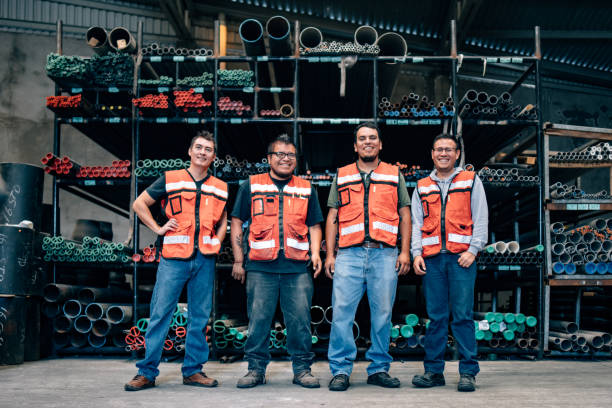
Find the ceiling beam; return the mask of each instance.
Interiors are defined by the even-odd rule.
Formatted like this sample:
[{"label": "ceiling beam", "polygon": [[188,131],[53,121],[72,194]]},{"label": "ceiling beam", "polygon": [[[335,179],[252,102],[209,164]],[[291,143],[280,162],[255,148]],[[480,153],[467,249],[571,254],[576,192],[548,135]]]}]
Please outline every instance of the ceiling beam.
[{"label": "ceiling beam", "polygon": [[437,54],[440,55],[450,55],[450,36],[450,24],[451,20],[457,20],[458,9],[459,5],[458,0],[450,0],[445,15],[444,19],[442,21],[442,25],[440,33],[440,45]]},{"label": "ceiling beam", "polygon": [[482,0],[462,0],[457,11],[457,43],[459,48],[463,41],[470,32],[479,10],[485,1]]},{"label": "ceiling beam", "polygon": [[[554,39],[565,40],[569,39],[586,40],[612,40],[612,31],[599,30],[542,30],[540,35],[542,39]],[[527,30],[474,30],[470,32],[470,37],[501,39],[534,39],[534,29],[529,29]]]},{"label": "ceiling beam", "polygon": [[191,26],[191,19],[189,5],[192,5],[190,1],[180,0],[159,0],[159,4],[162,11],[172,26],[178,39],[178,45],[187,46],[196,46],[195,39],[192,33]]}]

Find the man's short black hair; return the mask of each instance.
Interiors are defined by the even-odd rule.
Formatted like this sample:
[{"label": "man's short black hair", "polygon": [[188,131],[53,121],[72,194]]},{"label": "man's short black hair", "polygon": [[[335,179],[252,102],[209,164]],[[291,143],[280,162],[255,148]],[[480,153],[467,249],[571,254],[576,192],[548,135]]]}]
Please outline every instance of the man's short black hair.
[{"label": "man's short black hair", "polygon": [[197,132],[197,133],[191,140],[189,149],[190,148],[191,149],[198,138],[202,138],[213,143],[213,146],[216,152],[216,145],[214,137],[214,135],[210,132],[206,130],[201,130]]},{"label": "man's short black hair", "polygon": [[452,140],[455,144],[457,150],[460,150],[459,144],[456,138],[450,134],[444,133],[440,133],[442,134],[438,134],[433,140],[432,146],[432,150],[438,140],[447,139]]},{"label": "man's short black hair", "polygon": [[268,154],[273,152],[274,150],[274,146],[278,143],[293,146],[296,150],[297,153],[297,148],[295,144],[292,139],[287,135],[289,134],[283,133],[285,134],[281,134],[274,139],[268,146],[268,151],[267,149]]},{"label": "man's short black hair", "polygon": [[354,141],[356,144],[357,140],[357,132],[362,128],[369,128],[375,130],[376,130],[377,133],[380,140],[380,131],[376,123],[368,121],[369,122],[363,122],[357,126],[354,132]]}]

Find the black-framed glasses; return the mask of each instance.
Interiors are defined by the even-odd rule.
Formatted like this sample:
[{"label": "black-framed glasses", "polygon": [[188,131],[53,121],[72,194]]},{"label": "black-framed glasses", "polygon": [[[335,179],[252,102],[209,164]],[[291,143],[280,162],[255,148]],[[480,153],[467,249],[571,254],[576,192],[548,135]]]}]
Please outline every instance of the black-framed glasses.
[{"label": "black-framed glasses", "polygon": [[456,148],[434,148],[433,151],[435,151],[437,153],[443,153],[443,152],[448,154],[453,152],[457,150]]},{"label": "black-framed glasses", "polygon": [[272,155],[276,155],[276,157],[280,160],[284,160],[282,159],[288,158],[292,160],[295,160],[297,156],[296,153],[289,152],[268,152],[268,154]]}]

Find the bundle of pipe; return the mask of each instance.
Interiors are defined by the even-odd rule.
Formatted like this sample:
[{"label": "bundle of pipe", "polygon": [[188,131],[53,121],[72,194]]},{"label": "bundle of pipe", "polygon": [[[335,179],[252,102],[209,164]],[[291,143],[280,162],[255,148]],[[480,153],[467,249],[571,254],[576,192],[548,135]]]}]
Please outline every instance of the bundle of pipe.
[{"label": "bundle of pipe", "polygon": [[48,153],[41,159],[41,163],[45,166],[44,171],[48,174],[54,174],[58,176],[71,176],[79,178],[128,178],[132,175],[129,169],[132,163],[128,160],[114,160],[110,166],[83,166],[76,163],[70,157],[65,156],[61,159],[54,156],[53,153]]},{"label": "bundle of pipe", "polygon": [[493,348],[503,348],[516,346],[523,349],[529,348],[534,349],[539,347],[539,341],[535,338],[537,333],[537,319],[532,316],[526,316],[522,313],[474,312],[475,335],[477,340]]},{"label": "bundle of pipe", "polygon": [[382,97],[378,107],[378,116],[382,118],[392,118],[394,117],[411,118],[436,117],[441,118],[454,116],[455,112],[453,99],[450,97],[445,100],[438,103],[430,102],[427,96],[421,96],[415,93],[411,93],[407,95],[403,95],[400,103],[392,103],[389,97]]},{"label": "bundle of pipe", "polygon": [[259,162],[250,162],[246,160],[238,161],[238,159],[228,154],[225,159],[217,158],[213,161],[213,166],[216,170],[217,177],[223,178],[225,180],[236,180],[244,179],[251,175],[260,174],[269,171],[269,165],[266,157]]},{"label": "bundle of pipe", "polygon": [[308,170],[307,169],[306,174],[299,175],[301,177],[308,180],[321,181],[331,182],[334,176],[334,174],[330,173],[328,169],[323,173],[318,173]]},{"label": "bundle of pipe", "polygon": [[424,346],[424,342],[426,330],[429,325],[429,319],[421,319],[415,314],[405,314],[401,316],[401,323],[392,324],[390,333],[391,341],[390,348],[395,351],[408,348],[412,349]]},{"label": "bundle of pipe", "polygon": [[549,344],[556,349],[565,352],[581,352],[586,353],[591,352],[604,351],[609,352],[612,346],[612,335],[606,332],[586,330],[580,330],[577,324],[570,321],[554,320],[550,320],[549,325]]},{"label": "bundle of pipe", "polygon": [[163,45],[155,42],[145,45],[141,50],[143,56],[166,56],[164,55],[173,56],[213,56],[214,54],[213,50],[204,47],[198,48],[190,48],[176,47],[167,45]]},{"label": "bundle of pipe", "polygon": [[578,151],[564,152],[560,152],[550,156],[549,161],[552,162],[608,162],[612,161],[612,145],[608,142],[601,142],[595,145],[587,147]]},{"label": "bundle of pipe", "polygon": [[570,230],[564,224],[557,222],[550,226],[551,239],[552,269],[554,274],[574,274],[578,272],[590,275],[612,273],[612,228],[612,218],[606,219],[593,219],[589,224]]},{"label": "bundle of pipe", "polygon": [[375,56],[380,54],[380,47],[374,44],[370,45],[369,44],[363,45],[356,44],[352,42],[340,42],[336,41],[328,42],[323,41],[313,48],[306,48],[300,47],[300,54],[304,56],[339,55],[354,55]]},{"label": "bundle of pipe", "polygon": [[212,115],[212,101],[206,101],[202,93],[196,93],[193,88],[186,91],[179,91],[177,90],[173,91],[174,99],[174,105],[182,111],[182,113],[194,113],[198,115]]},{"label": "bundle of pipe", "polygon": [[217,70],[217,85],[221,87],[251,87],[255,86],[254,77],[254,72],[250,70],[235,69],[231,70],[222,70]]},{"label": "bundle of pipe", "polygon": [[464,94],[459,103],[458,109],[460,117],[466,119],[488,119],[493,118],[504,119],[533,120],[537,119],[537,109],[534,105],[529,104],[524,107],[514,103],[509,92],[505,92],[500,95],[489,95],[485,92],[479,92],[471,88]]},{"label": "bundle of pipe", "polygon": [[539,185],[539,176],[533,176],[524,174],[530,170],[516,167],[495,169],[487,167],[484,167],[478,171],[478,175],[484,183],[491,183],[495,184],[515,182],[521,183],[523,185]]},{"label": "bundle of pipe", "polygon": [[132,99],[132,104],[140,109],[141,114],[143,108],[152,109],[161,109],[165,110],[169,109],[169,99],[168,95],[161,93],[157,94],[148,94],[141,97]]},{"label": "bundle of pipe", "polygon": [[543,250],[544,248],[541,244],[529,250],[524,250],[517,253],[508,252],[504,253],[497,253],[481,252],[477,258],[477,265],[484,265],[540,265],[544,262],[543,255]]},{"label": "bundle of pipe", "polygon": [[136,263],[137,262],[151,263],[156,262],[160,262],[161,252],[162,251],[158,251],[156,247],[152,244],[151,244],[143,248],[142,254],[137,253],[132,255],[132,261]]},{"label": "bundle of pipe", "polygon": [[218,99],[217,106],[217,112],[219,116],[251,116],[253,112],[250,105],[245,105],[242,100],[232,100],[227,96]]},{"label": "bundle of pipe", "polygon": [[75,95],[68,95],[50,96],[46,97],[46,107],[53,111],[59,116],[65,117],[84,116],[89,116],[93,114],[95,109],[87,100],[83,98],[82,94],[77,94]]},{"label": "bundle of pipe", "polygon": [[[141,79],[143,78],[138,79],[138,83],[139,85],[152,86],[169,86],[173,84],[174,82],[174,78],[168,76],[162,75],[160,75],[159,78],[155,79]],[[180,86],[181,84],[176,83]],[[197,85],[192,85],[195,86],[199,86]],[[212,81],[211,84],[212,86]]]},{"label": "bundle of pipe", "polygon": [[209,86],[213,85],[214,78],[214,74],[209,72],[205,72],[198,76],[187,76],[183,78],[177,80],[177,85],[182,86],[200,87]]},{"label": "bundle of pipe", "polygon": [[70,241],[58,235],[53,237],[43,237],[42,250],[45,252],[44,257],[44,261],[63,262],[100,262],[127,263],[131,261],[131,257],[132,249],[125,246],[121,243],[105,242],[96,237],[85,236],[82,242]]},{"label": "bundle of pipe", "polygon": [[131,86],[133,82],[133,76],[134,62],[132,57],[126,54],[110,53],[106,55],[95,55],[91,58],[87,58],[72,56],[67,56],[56,54],[49,54],[47,57],[46,70],[48,75],[52,78],[62,81],[66,81],[88,87],[97,86]]},{"label": "bundle of pipe", "polygon": [[175,159],[169,159],[155,160],[147,159],[138,161],[134,174],[140,177],[158,177],[167,171],[188,168],[190,165],[190,161],[184,161],[179,158]]},{"label": "bundle of pipe", "polygon": [[572,186],[568,185],[558,182],[557,182],[550,186],[550,197],[553,199],[578,199],[601,200],[608,200],[612,199],[612,195],[611,195],[605,190],[600,191],[596,193],[586,193],[582,190],[576,186]]},{"label": "bundle of pipe", "polygon": [[46,166],[44,168],[45,173],[60,176],[65,176],[70,175],[74,176],[76,172],[80,171],[81,166],[72,161],[67,155],[60,159],[53,154],[54,153],[49,152],[41,159],[41,163]]},{"label": "bundle of pipe", "polygon": [[[317,305],[313,305],[311,308],[311,317],[312,339],[313,344],[328,341],[330,337],[333,314],[333,310],[332,306],[324,307]],[[355,340],[360,336],[360,329],[358,323],[353,320],[353,336]]]},{"label": "bundle of pipe", "polygon": [[423,178],[428,176],[432,171],[428,169],[421,169],[419,165],[413,165],[409,166],[398,162],[396,164],[400,169],[405,178],[406,182],[415,182]]},{"label": "bundle of pipe", "polygon": [[260,110],[260,116],[265,117],[283,117],[285,118],[292,117],[294,113],[293,107],[289,104],[284,104],[278,109],[264,109]]}]

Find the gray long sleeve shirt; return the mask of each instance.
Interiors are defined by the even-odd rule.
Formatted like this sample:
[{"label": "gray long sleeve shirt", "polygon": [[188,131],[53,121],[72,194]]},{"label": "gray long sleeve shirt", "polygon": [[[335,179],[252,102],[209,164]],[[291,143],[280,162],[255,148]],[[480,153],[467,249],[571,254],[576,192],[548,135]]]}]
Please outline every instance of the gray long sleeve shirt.
[{"label": "gray long sleeve shirt", "polygon": [[[475,255],[483,249],[488,239],[488,208],[484,188],[481,180],[476,175],[471,194],[471,211],[473,223],[472,237],[468,251]],[[422,255],[422,233],[421,229],[424,222],[422,203],[416,187],[412,196],[411,214],[412,212],[412,231],[411,252],[413,257]],[[446,179],[440,179],[437,174],[435,169],[429,176],[439,185],[443,199],[445,199],[452,180],[454,176],[464,169],[457,167],[451,176]]]}]

